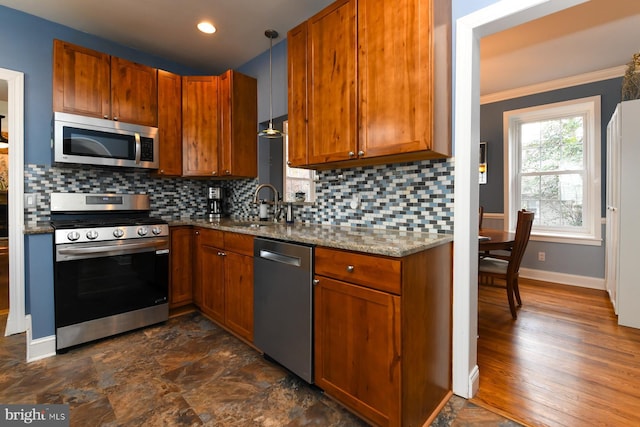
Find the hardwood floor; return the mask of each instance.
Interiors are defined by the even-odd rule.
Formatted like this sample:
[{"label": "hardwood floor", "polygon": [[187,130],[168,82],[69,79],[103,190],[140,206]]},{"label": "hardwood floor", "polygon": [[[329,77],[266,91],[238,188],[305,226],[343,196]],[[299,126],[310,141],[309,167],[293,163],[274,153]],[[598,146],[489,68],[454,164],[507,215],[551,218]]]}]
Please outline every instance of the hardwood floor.
[{"label": "hardwood floor", "polygon": [[480,371],[480,389],[472,402],[494,410],[526,425],[539,426],[623,426],[640,425],[640,330],[617,325],[617,320],[606,292],[521,279],[520,287],[523,305],[518,311],[518,319],[512,321],[504,289],[481,286],[479,292],[479,318],[478,363]]}]

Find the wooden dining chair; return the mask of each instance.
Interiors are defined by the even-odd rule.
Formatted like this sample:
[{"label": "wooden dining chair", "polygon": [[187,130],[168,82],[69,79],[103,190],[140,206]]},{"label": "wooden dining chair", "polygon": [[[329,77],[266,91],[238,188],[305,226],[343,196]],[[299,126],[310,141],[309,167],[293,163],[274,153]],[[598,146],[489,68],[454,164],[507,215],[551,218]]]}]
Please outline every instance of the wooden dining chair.
[{"label": "wooden dining chair", "polygon": [[510,309],[513,319],[517,319],[517,315],[514,300],[514,295],[519,306],[522,306],[518,283],[520,265],[529,240],[535,213],[521,210],[518,214],[514,243],[511,250],[499,253],[489,252],[484,252],[479,259],[478,271],[479,275],[478,283],[496,286],[494,279],[500,279],[505,282],[505,286],[499,286],[506,288],[507,296]]},{"label": "wooden dining chair", "polygon": [[482,229],[483,220],[484,212],[484,208],[483,206],[479,206],[479,229]]}]

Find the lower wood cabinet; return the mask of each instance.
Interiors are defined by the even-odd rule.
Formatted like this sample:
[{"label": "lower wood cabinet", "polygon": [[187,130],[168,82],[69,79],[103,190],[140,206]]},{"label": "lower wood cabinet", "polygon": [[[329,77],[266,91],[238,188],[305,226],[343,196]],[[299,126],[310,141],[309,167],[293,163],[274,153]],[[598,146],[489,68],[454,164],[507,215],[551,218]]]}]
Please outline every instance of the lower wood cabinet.
[{"label": "lower wood cabinet", "polygon": [[319,247],[315,251],[315,286],[314,291],[315,331],[315,383],[328,394],[373,424],[381,426],[421,426],[431,421],[449,397],[451,388],[452,245],[447,244],[401,258],[377,256]]},{"label": "lower wood cabinet", "polygon": [[189,304],[193,302],[193,270],[192,266],[193,250],[193,230],[189,225],[184,227],[171,227],[170,236],[170,264],[169,281],[170,285],[169,294],[169,308],[174,308]]},{"label": "lower wood cabinet", "polygon": [[195,228],[196,263],[195,268],[195,302],[203,313],[247,341],[253,342],[253,236],[203,228]]}]

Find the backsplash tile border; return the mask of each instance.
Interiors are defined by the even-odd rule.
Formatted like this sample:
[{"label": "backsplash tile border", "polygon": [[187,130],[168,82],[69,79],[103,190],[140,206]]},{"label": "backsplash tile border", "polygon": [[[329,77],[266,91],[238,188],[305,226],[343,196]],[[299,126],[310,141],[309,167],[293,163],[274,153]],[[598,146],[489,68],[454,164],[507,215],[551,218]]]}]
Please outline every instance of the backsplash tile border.
[{"label": "backsplash tile border", "polygon": [[[317,172],[316,204],[295,207],[295,220],[307,223],[370,227],[374,228],[437,233],[451,233],[453,229],[453,211],[454,159],[445,159],[322,171]],[[257,208],[252,202],[254,191],[258,184],[258,179],[219,180],[160,177],[146,170],[77,167],[71,165],[59,166],[27,164],[24,169],[25,193],[38,193],[36,208],[25,208],[25,224],[50,221],[49,194],[53,192],[83,192],[141,194],[150,194],[152,215],[167,218],[195,218],[203,216],[206,202],[206,187],[211,186],[221,186],[227,197],[228,211],[232,217],[247,219],[257,219]],[[360,205],[356,210],[349,207],[354,194],[360,198]],[[342,175],[342,180],[334,182],[337,175]]]}]

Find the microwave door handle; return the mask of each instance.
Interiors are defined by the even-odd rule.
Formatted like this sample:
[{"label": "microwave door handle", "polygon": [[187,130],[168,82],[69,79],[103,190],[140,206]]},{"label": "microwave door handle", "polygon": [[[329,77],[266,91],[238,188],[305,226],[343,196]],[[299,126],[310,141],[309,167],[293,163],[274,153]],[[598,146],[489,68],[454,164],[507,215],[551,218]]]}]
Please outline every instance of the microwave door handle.
[{"label": "microwave door handle", "polygon": [[135,137],[135,162],[136,164],[140,164],[141,152],[141,145],[140,134],[137,132],[134,133]]}]

